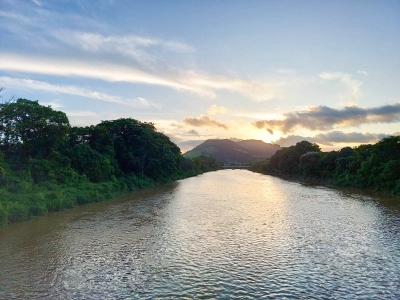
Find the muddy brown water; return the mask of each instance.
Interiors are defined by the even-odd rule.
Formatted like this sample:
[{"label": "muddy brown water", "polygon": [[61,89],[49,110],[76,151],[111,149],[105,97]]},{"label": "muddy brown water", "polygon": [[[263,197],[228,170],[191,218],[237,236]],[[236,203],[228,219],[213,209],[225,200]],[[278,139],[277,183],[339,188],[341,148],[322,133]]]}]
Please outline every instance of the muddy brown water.
[{"label": "muddy brown water", "polygon": [[304,185],[243,170],[221,170],[150,189],[132,193],[111,201],[80,207],[0,228],[0,299],[275,299],[400,299],[400,214],[399,205],[372,196]]}]

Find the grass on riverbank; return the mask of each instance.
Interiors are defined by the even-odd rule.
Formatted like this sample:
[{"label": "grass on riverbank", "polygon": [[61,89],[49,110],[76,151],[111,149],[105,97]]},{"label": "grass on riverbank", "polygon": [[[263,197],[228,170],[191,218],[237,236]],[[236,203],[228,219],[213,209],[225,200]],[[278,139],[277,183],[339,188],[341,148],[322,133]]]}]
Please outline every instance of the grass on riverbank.
[{"label": "grass on riverbank", "polygon": [[0,226],[12,223],[28,220],[38,216],[43,216],[50,212],[59,211],[82,205],[109,200],[132,191],[148,188],[201,174],[200,171],[191,170],[186,172],[182,172],[169,178],[165,178],[158,180],[152,179],[143,175],[132,175],[116,179],[115,176],[112,180],[98,183],[94,183],[84,179],[73,183],[60,185],[56,183],[46,182],[35,184],[24,181],[17,185],[15,191],[10,192],[4,188],[0,188]]}]

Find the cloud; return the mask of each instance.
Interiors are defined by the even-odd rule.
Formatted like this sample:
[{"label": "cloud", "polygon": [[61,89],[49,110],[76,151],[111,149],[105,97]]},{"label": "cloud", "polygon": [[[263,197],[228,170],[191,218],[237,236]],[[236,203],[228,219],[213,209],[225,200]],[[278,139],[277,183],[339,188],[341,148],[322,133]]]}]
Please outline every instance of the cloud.
[{"label": "cloud", "polygon": [[179,147],[183,153],[184,153],[191,150],[195,147],[199,145],[205,141],[206,140],[186,140],[184,141],[177,141],[175,142]]},{"label": "cloud", "polygon": [[351,74],[347,74],[340,72],[323,72],[318,76],[322,79],[327,80],[338,80],[342,82],[351,91],[351,95],[356,98],[360,97],[361,95],[361,90],[360,88],[362,84],[362,82],[357,80],[352,79],[352,75]]},{"label": "cloud", "polygon": [[97,114],[91,111],[66,111],[67,116],[76,117],[92,117],[97,116]]},{"label": "cloud", "polygon": [[204,134],[200,133],[196,128],[196,130],[192,129],[188,130],[186,126],[181,125],[177,126],[176,123],[182,123],[178,121],[168,120],[158,120],[154,122],[158,131],[166,135],[175,143],[179,146],[182,152],[185,152],[190,150],[203,142],[207,139],[214,138],[218,138],[214,135]]},{"label": "cloud", "polygon": [[357,73],[365,75],[368,75],[367,71],[363,70],[365,71],[359,70],[358,69]]},{"label": "cloud", "polygon": [[[161,105],[154,103],[153,103],[146,99],[141,97],[137,97],[136,99],[133,99],[133,101],[137,101],[141,106],[146,107],[154,107],[158,109],[161,109]],[[126,99],[125,101],[127,101]]]},{"label": "cloud", "polygon": [[226,108],[222,106],[218,106],[214,104],[212,105],[211,105],[207,111],[207,113],[211,115],[220,114],[224,114],[228,111],[227,110]]},{"label": "cloud", "polygon": [[344,109],[336,109],[325,106],[309,106],[307,110],[291,112],[283,114],[284,118],[283,120],[276,119],[270,120],[260,120],[251,124],[260,129],[277,130],[286,133],[292,132],[296,129],[300,128],[304,128],[312,130],[329,130],[335,127],[355,126],[367,123],[392,123],[400,121],[400,103],[396,103],[396,104],[370,108],[362,108],[354,105],[344,107]]},{"label": "cloud", "polygon": [[[185,90],[210,97],[215,97],[214,90],[228,90],[235,91],[259,101],[268,100],[282,96],[282,83],[269,83],[253,80],[246,80],[221,76],[211,76],[198,73],[192,70],[184,70],[172,67],[161,65],[156,56],[150,54],[149,48],[160,47],[176,52],[186,53],[195,52],[194,48],[182,43],[132,35],[122,36],[105,36],[97,33],[69,31],[56,31],[52,36],[70,45],[92,53],[113,53],[119,55],[133,58],[137,67],[131,66],[131,70],[137,69],[142,71],[141,78],[128,80],[134,82],[140,82],[149,84],[164,85],[180,90]],[[114,68],[119,66],[110,66]],[[148,77],[144,79],[145,75]]]},{"label": "cloud", "polygon": [[92,52],[105,52],[116,53],[128,56],[141,57],[148,55],[140,49],[142,48],[157,47],[161,47],[171,51],[185,53],[195,52],[193,47],[182,43],[171,41],[166,41],[159,39],[134,35],[124,35],[126,36],[111,35],[107,36],[96,33],[65,30],[59,30],[52,33],[53,37],[73,47]]},{"label": "cloud", "polygon": [[42,3],[40,1],[36,0],[32,0],[32,3],[33,1],[36,5],[41,6],[42,6]]},{"label": "cloud", "polygon": [[113,82],[121,81],[122,82],[136,82],[148,84],[163,85],[172,87],[178,89],[191,89],[191,88],[173,81],[148,74],[138,69],[132,68],[127,66],[111,64],[106,62],[96,61],[63,60],[51,58],[35,58],[24,56],[0,54],[0,59],[2,62],[0,69],[52,75],[71,76],[88,77]]},{"label": "cloud", "polygon": [[45,102],[39,101],[41,105],[46,106],[51,106],[51,108],[56,109],[60,109],[64,107],[65,106],[55,101],[51,102]]},{"label": "cloud", "polygon": [[150,102],[142,97],[138,97],[134,99],[125,99],[118,96],[111,95],[74,86],[66,85],[54,85],[47,82],[38,81],[29,79],[24,79],[7,77],[3,76],[4,77],[0,77],[0,81],[4,85],[8,86],[21,87],[50,92],[67,94],[79,96],[103,101],[108,102],[130,106],[139,107],[137,106],[146,107],[154,107],[159,109],[161,107],[159,105]]},{"label": "cloud", "polygon": [[334,143],[366,143],[375,142],[388,136],[387,134],[379,133],[381,134],[369,133],[363,133],[357,132],[345,133],[341,131],[333,131],[326,133],[322,133],[315,136],[315,142],[320,143],[326,145],[331,145]]},{"label": "cloud", "polygon": [[273,142],[281,146],[286,147],[294,145],[298,142],[305,140],[314,143],[314,142],[320,144],[328,146],[332,146],[336,143],[349,143],[347,144],[356,143],[360,144],[365,143],[374,143],[388,136],[388,134],[378,133],[379,134],[371,133],[365,133],[355,132],[347,133],[340,131],[333,131],[331,132],[318,134],[312,137],[306,136],[294,135],[290,135],[286,137],[283,137]]},{"label": "cloud", "polygon": [[281,137],[281,138],[272,142],[272,143],[280,145],[282,147],[288,147],[296,144],[297,143],[302,141],[305,140],[310,142],[313,143],[314,141],[313,137],[308,137],[297,135],[290,135],[286,137]]},{"label": "cloud", "polygon": [[[191,45],[172,39],[166,39],[130,34],[108,34],[116,30],[102,22],[74,14],[47,10],[43,8],[35,8],[18,5],[18,9],[14,6],[10,13],[6,10],[0,12],[0,16],[14,19],[18,22],[4,22],[13,41],[34,47],[34,51],[28,51],[28,47],[22,47],[17,51],[6,53],[0,53],[0,70],[4,70],[57,76],[74,77],[78,76],[114,82],[127,82],[168,87],[180,91],[190,92],[204,97],[215,98],[217,91],[228,91],[242,94],[246,97],[258,101],[263,101],[283,97],[283,82],[269,82],[265,80],[244,79],[227,76],[210,75],[202,71],[176,65],[177,61],[183,64],[187,55],[182,58],[182,54],[190,54],[196,51]],[[75,28],[85,28],[85,31],[68,29],[53,29],[62,27],[59,22],[65,22]],[[12,13],[13,11],[19,11],[24,15]],[[176,53],[178,57],[172,57]],[[31,53],[42,53],[36,55]]]},{"label": "cloud", "polygon": [[294,75],[296,74],[296,70],[292,69],[285,68],[282,68],[273,70],[274,71],[281,74],[288,75]]},{"label": "cloud", "polygon": [[185,117],[183,121],[184,124],[195,127],[206,127],[221,128],[227,130],[229,130],[229,126],[222,122],[214,119],[202,114],[198,118],[190,116]]},{"label": "cloud", "polygon": [[[31,19],[27,17],[20,14],[17,14],[5,11],[0,10],[0,17],[8,18],[17,20],[17,21],[25,23],[30,23],[31,21]],[[8,21],[3,21],[6,22]]]},{"label": "cloud", "polygon": [[4,70],[61,76],[85,77],[113,82],[126,82],[165,86],[181,91],[186,91],[212,98],[216,97],[215,90],[227,90],[240,93],[255,100],[260,101],[281,97],[283,83],[277,83],[271,84],[259,81],[253,81],[231,78],[223,76],[209,76],[200,74],[190,70],[185,70],[169,67],[160,67],[149,64],[142,65],[141,67],[124,63],[118,63],[99,57],[95,57],[89,56],[84,59],[68,57],[63,58],[50,56],[42,57],[27,56],[8,53],[0,53],[0,69]]},{"label": "cloud", "polygon": [[199,134],[196,130],[192,129],[192,130],[187,131],[187,134],[192,135],[199,136]]}]

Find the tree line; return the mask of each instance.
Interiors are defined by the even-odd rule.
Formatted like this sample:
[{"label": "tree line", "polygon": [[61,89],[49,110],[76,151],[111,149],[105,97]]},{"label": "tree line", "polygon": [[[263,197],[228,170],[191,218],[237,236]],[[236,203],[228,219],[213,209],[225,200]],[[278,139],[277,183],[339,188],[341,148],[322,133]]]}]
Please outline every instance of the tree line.
[{"label": "tree line", "polygon": [[127,192],[199,174],[204,172],[218,169],[220,165],[215,159],[203,156],[193,159],[183,158],[179,148],[165,135],[157,131],[153,123],[143,122],[129,118],[123,118],[111,121],[103,121],[97,125],[84,127],[72,127],[65,113],[26,99],[18,99],[0,104],[0,225],[29,219],[34,216],[43,215],[51,211],[56,211],[82,204],[105,200]]},{"label": "tree line", "polygon": [[322,181],[326,181],[338,186],[373,189],[377,191],[389,192],[396,195],[400,195],[400,136],[390,136],[381,140],[375,144],[365,144],[353,148],[349,147],[345,147],[338,151],[322,152],[317,144],[313,144],[306,141],[300,142],[293,146],[281,149],[274,154],[271,158],[261,162],[252,163],[250,169],[253,171],[271,175],[297,177],[314,179]]}]

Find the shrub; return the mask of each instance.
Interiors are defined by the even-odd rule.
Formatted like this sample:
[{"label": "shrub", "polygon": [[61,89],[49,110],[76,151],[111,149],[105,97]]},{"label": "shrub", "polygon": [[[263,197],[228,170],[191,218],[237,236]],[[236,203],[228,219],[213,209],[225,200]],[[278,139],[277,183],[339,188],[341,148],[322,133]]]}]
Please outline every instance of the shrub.
[{"label": "shrub", "polygon": [[0,226],[3,226],[7,224],[7,212],[5,208],[3,207],[1,203],[0,204]]},{"label": "shrub", "polygon": [[63,195],[58,191],[53,191],[51,192],[50,192],[45,196],[46,200],[46,207],[48,211],[58,211],[62,209],[63,207]]},{"label": "shrub", "polygon": [[11,223],[27,220],[28,220],[29,216],[29,211],[28,207],[19,203],[12,203],[10,207],[9,206],[8,217],[8,221]]}]

